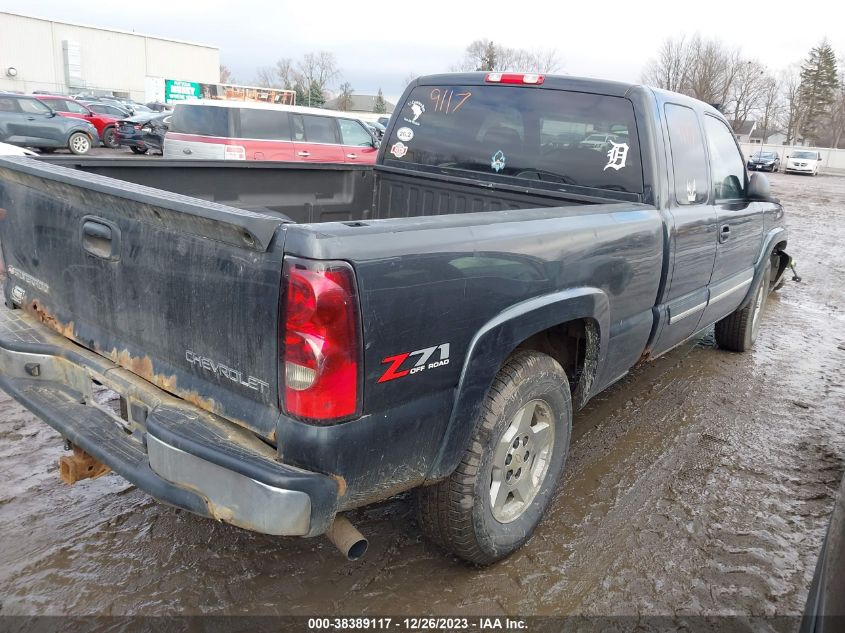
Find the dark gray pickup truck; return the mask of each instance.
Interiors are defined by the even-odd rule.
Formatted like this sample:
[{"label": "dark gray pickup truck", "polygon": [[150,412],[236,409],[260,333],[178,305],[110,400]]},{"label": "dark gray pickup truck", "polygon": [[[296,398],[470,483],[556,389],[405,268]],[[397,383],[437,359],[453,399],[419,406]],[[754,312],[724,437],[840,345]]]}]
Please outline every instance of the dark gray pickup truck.
[{"label": "dark gray pickup truck", "polygon": [[361,554],[367,544],[340,513],[417,487],[420,525],[433,540],[467,560],[484,565],[507,555],[527,541],[549,504],[566,460],[573,412],[640,362],[658,356],[713,323],[720,347],[741,352],[754,344],[768,292],[779,284],[789,264],[782,211],[761,174],[746,175],[744,159],[724,118],[711,107],[683,96],[635,85],[553,76],[472,73],[424,77],[410,84],[388,127],[375,167],[270,163],[9,158],[0,160],[0,236],[8,274],[0,331],[0,386],[57,430],[74,452],[62,458],[61,473],[70,482],[111,469],[161,501],[238,526],[274,535],[327,535],[352,558]]}]

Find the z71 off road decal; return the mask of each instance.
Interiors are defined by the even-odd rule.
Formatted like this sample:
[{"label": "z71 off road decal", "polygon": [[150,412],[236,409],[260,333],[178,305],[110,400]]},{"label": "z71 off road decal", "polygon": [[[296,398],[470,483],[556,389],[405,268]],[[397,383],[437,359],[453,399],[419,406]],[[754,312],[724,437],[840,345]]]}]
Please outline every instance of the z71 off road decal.
[{"label": "z71 off road decal", "polygon": [[[378,383],[386,382],[449,364],[450,343],[445,343],[440,345],[411,352],[407,352],[384,358],[381,363],[390,365],[379,379]],[[436,360],[432,360],[435,352],[439,352]]]}]

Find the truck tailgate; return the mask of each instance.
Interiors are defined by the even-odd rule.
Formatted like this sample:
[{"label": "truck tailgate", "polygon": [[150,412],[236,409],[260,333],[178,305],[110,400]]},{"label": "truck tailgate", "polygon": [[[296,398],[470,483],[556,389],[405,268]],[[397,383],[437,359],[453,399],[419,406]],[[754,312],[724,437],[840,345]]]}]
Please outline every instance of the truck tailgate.
[{"label": "truck tailgate", "polygon": [[7,303],[14,303],[73,341],[108,358],[167,391],[232,420],[272,439],[278,414],[278,313],[284,231],[276,231],[285,220],[23,158],[4,158],[0,160],[0,238],[9,276],[5,290]]}]

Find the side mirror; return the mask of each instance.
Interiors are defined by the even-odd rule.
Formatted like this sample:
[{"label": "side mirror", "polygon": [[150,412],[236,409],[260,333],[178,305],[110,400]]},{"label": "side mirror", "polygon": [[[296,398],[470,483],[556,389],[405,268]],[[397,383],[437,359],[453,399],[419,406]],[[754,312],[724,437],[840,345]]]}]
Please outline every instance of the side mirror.
[{"label": "side mirror", "polygon": [[750,200],[760,200],[764,201],[771,199],[770,185],[768,179],[764,174],[757,172],[750,175],[747,197]]}]

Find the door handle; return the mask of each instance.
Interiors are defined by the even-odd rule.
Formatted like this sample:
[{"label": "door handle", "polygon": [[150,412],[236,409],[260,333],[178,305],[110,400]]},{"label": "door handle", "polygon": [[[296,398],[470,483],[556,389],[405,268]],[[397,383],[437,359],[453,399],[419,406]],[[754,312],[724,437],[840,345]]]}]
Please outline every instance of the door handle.
[{"label": "door handle", "polygon": [[350,153],[346,155],[346,158],[352,159],[356,159],[357,158],[357,154],[353,153]]},{"label": "door handle", "polygon": [[114,261],[119,260],[120,246],[120,230],[113,223],[89,216],[82,219],[81,237],[83,249],[89,254],[99,258]]},{"label": "door handle", "polygon": [[308,157],[310,156],[310,152],[304,151],[299,151],[298,153],[297,151],[297,156],[302,157]]},{"label": "door handle", "polygon": [[183,148],[183,150],[182,150],[184,154],[188,155],[192,154],[192,150],[189,148]]},{"label": "door handle", "polygon": [[730,235],[730,230],[731,230],[729,225],[725,224],[720,227],[719,240],[720,243],[724,243],[729,239]]},{"label": "door handle", "polygon": [[88,237],[103,240],[112,240],[112,232],[111,227],[101,223],[89,220],[83,224],[83,234]]},{"label": "door handle", "polygon": [[32,116],[28,117],[27,118],[28,121],[32,121],[36,120],[35,117],[30,117]]}]

